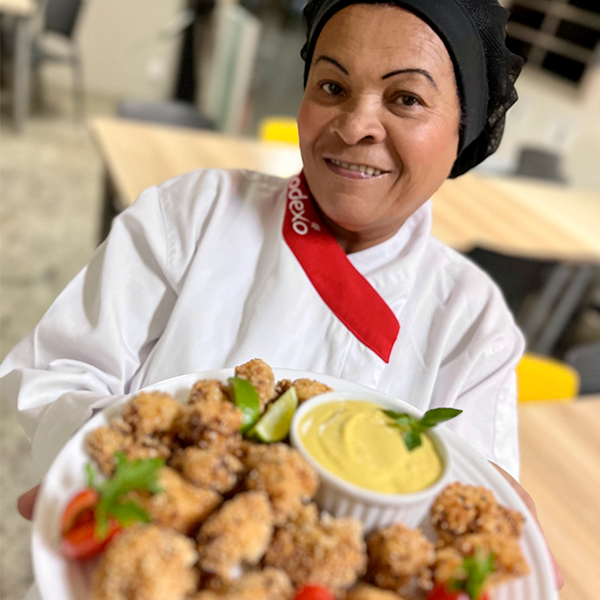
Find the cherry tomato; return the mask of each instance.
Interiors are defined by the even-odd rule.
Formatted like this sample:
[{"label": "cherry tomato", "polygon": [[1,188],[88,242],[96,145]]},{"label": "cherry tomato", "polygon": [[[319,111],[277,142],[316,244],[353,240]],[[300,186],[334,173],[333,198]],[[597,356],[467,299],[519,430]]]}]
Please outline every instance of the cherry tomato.
[{"label": "cherry tomato", "polygon": [[103,540],[99,540],[95,534],[95,527],[96,525],[94,520],[84,523],[72,529],[63,535],[61,546],[61,552],[68,560],[85,560],[101,554],[111,539],[122,529],[116,520],[111,519],[109,522],[107,537]]},{"label": "cherry tomato", "polygon": [[470,599],[469,595],[464,591],[450,590],[443,584],[437,584],[427,596],[427,600],[491,600],[491,599],[488,593],[484,593],[476,599]]},{"label": "cherry tomato", "polygon": [[296,593],[294,600],[335,600],[333,593],[326,587],[318,584],[304,584]]},{"label": "cherry tomato", "polygon": [[93,510],[98,502],[99,496],[96,490],[90,488],[86,488],[73,497],[64,512],[61,523],[61,532],[63,536],[76,526],[85,522],[89,522],[93,517]]}]

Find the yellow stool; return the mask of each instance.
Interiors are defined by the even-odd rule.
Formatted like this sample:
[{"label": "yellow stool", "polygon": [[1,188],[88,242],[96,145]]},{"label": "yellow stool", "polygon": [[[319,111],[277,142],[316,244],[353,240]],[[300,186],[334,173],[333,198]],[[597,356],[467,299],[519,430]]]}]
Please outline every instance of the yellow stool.
[{"label": "yellow stool", "polygon": [[580,383],[579,374],[575,369],[555,359],[526,353],[516,367],[518,396],[518,402],[543,401],[550,400],[567,402],[572,400],[578,395]]},{"label": "yellow stool", "polygon": [[296,119],[289,117],[266,117],[259,123],[259,137],[261,141],[271,141],[287,143],[299,146],[299,140]]}]

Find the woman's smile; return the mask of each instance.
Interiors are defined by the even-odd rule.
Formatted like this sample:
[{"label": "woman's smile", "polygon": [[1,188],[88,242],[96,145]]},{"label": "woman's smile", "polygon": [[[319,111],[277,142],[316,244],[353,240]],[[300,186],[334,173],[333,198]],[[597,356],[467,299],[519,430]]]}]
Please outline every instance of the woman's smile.
[{"label": "woman's smile", "polygon": [[329,169],[336,174],[349,179],[364,181],[368,181],[380,178],[389,173],[390,172],[368,165],[370,164],[349,162],[331,158],[325,158],[324,160]]}]

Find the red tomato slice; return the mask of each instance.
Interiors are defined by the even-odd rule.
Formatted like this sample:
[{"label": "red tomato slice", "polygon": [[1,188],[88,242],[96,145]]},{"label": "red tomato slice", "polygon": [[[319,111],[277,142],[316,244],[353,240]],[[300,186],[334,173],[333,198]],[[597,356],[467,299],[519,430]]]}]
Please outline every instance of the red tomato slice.
[{"label": "red tomato slice", "polygon": [[333,593],[326,587],[318,584],[305,584],[297,591],[294,600],[335,600]]},{"label": "red tomato slice", "polygon": [[[427,596],[427,600],[471,600],[466,592],[460,591],[450,590],[443,584],[437,584]],[[491,600],[489,594],[484,593],[475,600]]]},{"label": "red tomato slice", "polygon": [[98,540],[95,535],[95,521],[90,521],[73,528],[64,535],[61,545],[61,552],[68,560],[84,560],[99,555],[110,541],[121,529],[117,521],[110,519],[109,524],[108,534],[105,540]]},{"label": "red tomato slice", "polygon": [[89,522],[89,513],[92,512],[93,519],[93,511],[99,499],[98,493],[94,490],[90,488],[86,488],[73,497],[66,508],[62,518],[61,527],[63,538],[76,524],[80,524],[82,520]]}]

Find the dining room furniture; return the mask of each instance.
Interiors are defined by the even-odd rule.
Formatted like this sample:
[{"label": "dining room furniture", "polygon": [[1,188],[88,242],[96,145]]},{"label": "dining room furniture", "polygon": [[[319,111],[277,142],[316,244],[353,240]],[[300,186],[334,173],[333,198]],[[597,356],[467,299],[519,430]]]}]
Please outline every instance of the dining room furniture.
[{"label": "dining room furniture", "polygon": [[[447,180],[433,196],[433,235],[456,250],[465,251],[478,245],[509,253],[553,260],[600,261],[600,193],[531,180],[492,177],[469,173],[454,180]],[[91,130],[116,192],[116,209],[121,210],[132,204],[142,191],[165,180],[198,168],[246,168],[284,177],[300,172],[302,165],[299,149],[289,144],[270,143],[212,132],[163,126],[126,120],[113,117],[98,117],[91,122]]]},{"label": "dining room furniture", "polygon": [[519,417],[521,468],[520,482],[535,500],[539,519],[549,546],[565,578],[565,585],[559,594],[560,600],[596,600],[600,586],[600,570],[597,565],[600,554],[600,456],[600,396],[583,396],[573,403],[521,404],[518,409]]},{"label": "dining room furniture", "polygon": [[30,107],[30,78],[32,47],[33,23],[37,10],[36,0],[0,0],[0,14],[10,16],[14,21],[15,28],[14,35],[14,47],[13,51],[14,59],[12,101],[12,114],[13,126],[16,131],[21,131],[28,116]]}]

